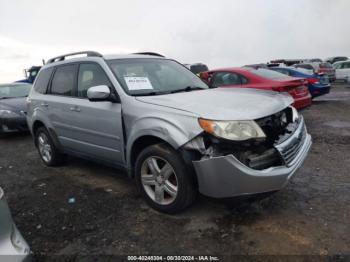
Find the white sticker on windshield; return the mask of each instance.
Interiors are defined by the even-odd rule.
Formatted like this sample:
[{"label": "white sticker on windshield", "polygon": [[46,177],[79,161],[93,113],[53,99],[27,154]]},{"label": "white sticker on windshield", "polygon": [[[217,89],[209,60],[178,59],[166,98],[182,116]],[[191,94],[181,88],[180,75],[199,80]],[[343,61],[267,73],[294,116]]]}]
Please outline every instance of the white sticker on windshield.
[{"label": "white sticker on windshield", "polygon": [[129,90],[146,90],[153,89],[152,85],[148,78],[146,77],[124,77],[124,78]]}]

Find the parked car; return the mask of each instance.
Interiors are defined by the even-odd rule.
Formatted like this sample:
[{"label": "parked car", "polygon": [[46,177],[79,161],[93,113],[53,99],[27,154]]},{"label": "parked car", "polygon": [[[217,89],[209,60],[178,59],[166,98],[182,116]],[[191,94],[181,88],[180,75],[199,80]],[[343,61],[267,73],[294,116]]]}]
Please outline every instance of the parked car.
[{"label": "parked car", "polygon": [[327,75],[329,79],[330,82],[334,82],[336,78],[335,73],[335,71],[331,64],[327,62],[311,62],[307,63],[302,63],[294,65],[295,68],[300,69],[300,68],[303,69],[308,70],[307,74],[312,74],[323,73]]},{"label": "parked car", "polygon": [[28,130],[26,119],[26,99],[29,93],[32,86],[31,84],[21,83],[12,83],[10,84],[1,84],[0,87],[0,134],[11,132],[25,131]]},{"label": "parked car", "polygon": [[298,63],[300,64],[296,64],[292,66],[298,69],[300,68],[306,70],[307,73],[310,74],[314,74],[316,72],[316,68],[314,64],[312,63]]},{"label": "parked car", "polygon": [[298,69],[291,67],[271,67],[270,69],[284,74],[293,77],[301,78],[305,78],[308,82],[308,86],[309,90],[310,93],[313,98],[322,95],[326,94],[330,92],[330,88],[331,86],[329,81],[328,76],[323,73],[319,74],[317,73],[309,74],[307,70],[303,72],[303,69]]},{"label": "parked car", "polygon": [[311,63],[315,62],[319,63],[323,62],[322,59],[318,58],[312,58],[310,59],[306,59],[302,62],[311,62]]},{"label": "parked car", "polygon": [[349,60],[349,58],[345,56],[334,56],[336,57],[331,57],[326,59],[325,62],[329,62],[330,64],[334,64],[336,62]]},{"label": "parked car", "polygon": [[284,64],[286,66],[290,66],[301,63],[304,61],[301,59],[274,59],[276,60],[271,60],[270,63],[273,64]]},{"label": "parked car", "polygon": [[17,228],[12,219],[9,208],[5,199],[3,190],[0,187],[0,258],[2,257],[1,261],[24,261],[29,254],[30,250],[28,245]]},{"label": "parked car", "polygon": [[194,74],[177,62],[167,58],[145,55],[103,56],[97,52],[80,52],[88,57],[69,58],[70,54],[51,59],[41,70],[29,96],[27,120],[40,156],[46,166],[53,166],[62,164],[66,153],[126,169],[149,205],[159,211],[170,213],[177,212],[187,207],[193,202],[198,191],[203,194],[211,197],[220,198],[274,191],[281,189],[301,165],[308,153],[311,143],[311,137],[307,132],[303,118],[291,105],[293,101],[289,94],[249,89],[221,88],[211,89]]},{"label": "parked car", "polygon": [[208,82],[209,86],[214,87],[232,87],[262,89],[289,93],[294,99],[294,106],[299,109],[309,106],[312,102],[311,96],[308,90],[306,79],[300,78],[294,78],[268,69],[260,68],[245,67],[243,68],[230,68],[213,70],[208,72],[202,73],[201,77],[203,80]]},{"label": "parked car", "polygon": [[198,75],[202,72],[208,71],[209,70],[207,65],[206,65],[202,63],[196,63],[194,64],[184,64],[189,70],[190,68],[190,71],[197,75]]},{"label": "parked car", "polygon": [[346,60],[348,61],[342,61],[334,63],[333,66],[335,70],[336,74],[336,78],[337,80],[346,81],[350,78],[350,60]]}]

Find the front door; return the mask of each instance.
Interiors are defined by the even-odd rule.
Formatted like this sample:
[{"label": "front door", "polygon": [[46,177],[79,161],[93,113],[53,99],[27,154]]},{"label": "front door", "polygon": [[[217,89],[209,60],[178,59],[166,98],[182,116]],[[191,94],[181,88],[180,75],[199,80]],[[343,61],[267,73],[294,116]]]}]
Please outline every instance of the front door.
[{"label": "front door", "polygon": [[87,90],[93,86],[104,85],[109,86],[112,90],[113,86],[101,66],[96,63],[83,63],[79,65],[77,86],[75,92],[74,106],[70,108],[71,111],[70,124],[73,130],[71,139],[74,144],[75,150],[84,154],[117,164],[123,164],[124,155],[123,146],[123,131],[121,111],[121,104],[107,101],[99,102],[92,102],[87,99]]}]

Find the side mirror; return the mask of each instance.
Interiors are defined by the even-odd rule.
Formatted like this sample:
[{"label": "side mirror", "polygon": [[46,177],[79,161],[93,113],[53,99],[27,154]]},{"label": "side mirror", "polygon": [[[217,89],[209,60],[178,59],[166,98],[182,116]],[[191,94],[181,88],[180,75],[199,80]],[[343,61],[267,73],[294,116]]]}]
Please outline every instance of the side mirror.
[{"label": "side mirror", "polygon": [[108,86],[104,85],[98,85],[100,86],[96,86],[90,87],[87,91],[87,96],[89,100],[94,102],[99,101],[111,101],[111,92]]}]

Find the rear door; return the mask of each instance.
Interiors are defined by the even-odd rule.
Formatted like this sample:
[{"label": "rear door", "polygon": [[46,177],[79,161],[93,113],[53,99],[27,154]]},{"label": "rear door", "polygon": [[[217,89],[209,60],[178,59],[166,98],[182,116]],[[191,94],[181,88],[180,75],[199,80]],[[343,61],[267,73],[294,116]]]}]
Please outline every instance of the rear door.
[{"label": "rear door", "polygon": [[70,142],[74,134],[74,130],[70,123],[71,123],[72,111],[69,109],[75,106],[75,100],[73,96],[75,88],[78,64],[64,64],[66,65],[56,66],[51,82],[50,89],[49,87],[48,93],[45,97],[45,102],[48,109],[49,119],[60,142],[63,146],[65,148],[71,149],[71,144]]},{"label": "rear door", "polygon": [[101,102],[92,102],[87,99],[87,91],[91,86],[105,85],[114,90],[111,82],[100,65],[94,62],[88,62],[79,64],[76,89],[74,92],[74,104],[73,108],[69,108],[71,112],[68,123],[71,127],[70,144],[77,151],[86,155],[116,164],[123,164],[123,130],[121,112],[121,104],[107,101]]}]

